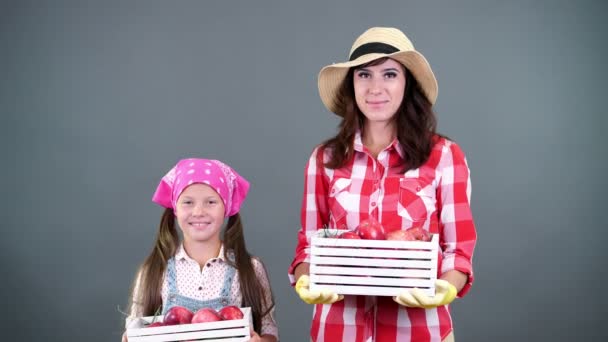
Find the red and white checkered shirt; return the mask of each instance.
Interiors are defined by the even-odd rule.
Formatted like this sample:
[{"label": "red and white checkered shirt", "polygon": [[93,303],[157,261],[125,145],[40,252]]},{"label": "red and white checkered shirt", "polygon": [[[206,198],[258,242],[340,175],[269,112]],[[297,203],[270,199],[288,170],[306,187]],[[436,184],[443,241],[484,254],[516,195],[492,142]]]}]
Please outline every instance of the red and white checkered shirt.
[{"label": "red and white checkered shirt", "polygon": [[[450,270],[458,270],[468,275],[468,282],[458,294],[460,298],[468,292],[473,281],[472,258],[476,240],[476,234],[470,206],[470,184],[469,169],[464,154],[457,144],[436,135],[435,143],[429,158],[420,168],[403,173],[400,164],[403,153],[397,140],[378,154],[376,160],[363,145],[359,132],[354,139],[354,157],[346,166],[335,170],[324,168],[323,163],[328,160],[328,151],[323,152],[317,146],[306,165],[304,191],[301,213],[302,228],[299,232],[294,259],[289,269],[289,275],[292,286],[295,281],[293,274],[295,267],[302,262],[310,262],[309,250],[310,237],[315,231],[324,227],[346,229],[355,229],[360,221],[372,217],[381,222],[387,232],[417,226],[421,226],[434,234],[439,234],[441,252],[439,257],[438,276]],[[343,300],[330,305],[315,305],[310,335],[313,341],[343,342],[364,341],[440,341],[452,331],[452,323],[448,305],[432,309],[406,308],[394,302],[391,297],[347,296]]]}]

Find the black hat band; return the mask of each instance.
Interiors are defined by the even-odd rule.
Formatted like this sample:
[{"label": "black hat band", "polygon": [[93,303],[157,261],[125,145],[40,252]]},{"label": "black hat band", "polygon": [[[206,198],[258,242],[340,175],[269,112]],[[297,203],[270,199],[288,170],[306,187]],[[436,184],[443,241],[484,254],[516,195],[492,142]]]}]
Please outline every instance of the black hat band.
[{"label": "black hat band", "polygon": [[388,44],[377,42],[373,42],[371,43],[367,43],[362,45],[355,49],[351,55],[348,61],[352,61],[364,55],[372,53],[378,53],[389,54],[400,51],[395,47]]}]

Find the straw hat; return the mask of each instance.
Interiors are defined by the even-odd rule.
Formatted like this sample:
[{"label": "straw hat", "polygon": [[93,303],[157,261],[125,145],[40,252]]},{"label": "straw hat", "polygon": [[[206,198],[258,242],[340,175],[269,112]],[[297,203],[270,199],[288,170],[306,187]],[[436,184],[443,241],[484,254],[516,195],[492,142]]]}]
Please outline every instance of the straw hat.
[{"label": "straw hat", "polygon": [[362,65],[379,58],[388,57],[401,63],[413,74],[431,104],[435,103],[438,93],[438,84],[428,62],[422,54],[415,50],[413,45],[403,32],[394,28],[374,27],[369,29],[359,36],[352,46],[349,55],[349,62],[336,63],[323,67],[318,76],[318,85],[320,96],[325,106],[332,112],[342,116],[343,114],[337,112],[336,98],[340,86],[351,67]]}]

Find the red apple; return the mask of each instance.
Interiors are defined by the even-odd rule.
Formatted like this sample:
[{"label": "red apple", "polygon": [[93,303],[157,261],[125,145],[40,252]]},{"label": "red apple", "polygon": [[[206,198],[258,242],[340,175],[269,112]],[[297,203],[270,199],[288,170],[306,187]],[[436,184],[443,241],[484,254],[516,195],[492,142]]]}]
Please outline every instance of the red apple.
[{"label": "red apple", "polygon": [[429,232],[421,227],[414,227],[406,230],[407,232],[413,236],[415,240],[422,241],[431,241],[431,237]]},{"label": "red apple", "polygon": [[166,325],[162,322],[159,321],[155,322],[154,322],[146,326],[149,327],[153,327],[164,326]]},{"label": "red apple", "polygon": [[191,311],[184,307],[180,306],[174,306],[168,310],[164,316],[163,323],[167,325],[188,324],[192,320],[193,314]]},{"label": "red apple", "polygon": [[428,231],[420,227],[415,227],[405,230],[399,230],[391,232],[387,234],[387,240],[411,241],[430,241],[431,237]]},{"label": "red apple", "polygon": [[386,238],[387,240],[406,241],[411,241],[415,240],[414,236],[409,232],[405,230],[397,230],[387,234]]},{"label": "red apple", "polygon": [[236,306],[226,306],[219,311],[219,315],[225,320],[233,320],[242,319],[244,316],[243,312]]},{"label": "red apple", "polygon": [[361,239],[361,238],[356,232],[352,231],[348,231],[341,233],[338,237],[338,238],[343,239]]},{"label": "red apple", "polygon": [[210,308],[201,308],[196,312],[192,318],[191,323],[200,323],[209,322],[220,321],[223,319],[222,318],[214,309]]},{"label": "red apple", "polygon": [[356,230],[358,234],[362,239],[375,240],[386,240],[385,232],[383,226],[379,222],[371,218],[360,222]]}]

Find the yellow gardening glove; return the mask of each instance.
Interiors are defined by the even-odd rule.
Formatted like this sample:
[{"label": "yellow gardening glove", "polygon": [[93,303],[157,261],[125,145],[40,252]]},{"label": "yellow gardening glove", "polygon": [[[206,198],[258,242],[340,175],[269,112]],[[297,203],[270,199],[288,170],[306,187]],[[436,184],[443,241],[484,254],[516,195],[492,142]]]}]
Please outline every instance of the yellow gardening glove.
[{"label": "yellow gardening glove", "polygon": [[435,283],[435,297],[430,297],[425,294],[419,289],[415,288],[410,291],[405,291],[398,296],[393,298],[394,301],[403,306],[429,309],[449,304],[456,298],[457,291],[455,287],[447,281],[438,278]]},{"label": "yellow gardening glove", "polygon": [[308,275],[302,275],[298,280],[295,286],[295,290],[303,301],[308,304],[331,304],[343,299],[343,295],[339,295],[330,291],[326,290],[318,291],[309,291],[309,285],[310,281]]}]

